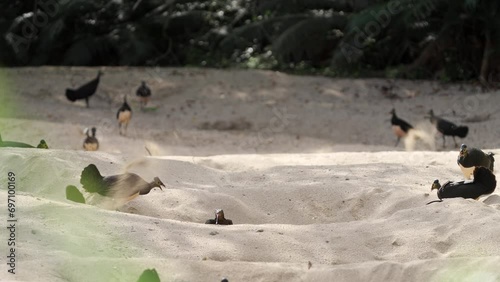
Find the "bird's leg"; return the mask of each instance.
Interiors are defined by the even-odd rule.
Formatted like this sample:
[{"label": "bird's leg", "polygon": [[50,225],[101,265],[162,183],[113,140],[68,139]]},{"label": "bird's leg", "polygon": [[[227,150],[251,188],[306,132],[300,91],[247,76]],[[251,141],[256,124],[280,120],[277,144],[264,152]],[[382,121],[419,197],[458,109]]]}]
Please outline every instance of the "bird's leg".
[{"label": "bird's leg", "polygon": [[443,141],[443,148],[445,148],[445,135],[444,134],[442,135]]},{"label": "bird's leg", "polygon": [[87,96],[85,99],[86,103],[86,107],[89,108],[89,100]]},{"label": "bird's leg", "polygon": [[400,137],[398,137],[396,143],[395,142],[395,147],[397,147],[400,141]]},{"label": "bird's leg", "polygon": [[458,148],[458,145],[456,141],[455,136],[453,136],[453,139],[455,144],[455,148]]}]

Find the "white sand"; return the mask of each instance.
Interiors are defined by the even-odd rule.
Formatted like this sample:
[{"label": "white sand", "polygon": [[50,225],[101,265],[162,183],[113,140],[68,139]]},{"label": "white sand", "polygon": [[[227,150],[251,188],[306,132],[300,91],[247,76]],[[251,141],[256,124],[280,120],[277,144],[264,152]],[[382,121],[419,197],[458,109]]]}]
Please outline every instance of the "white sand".
[{"label": "white sand", "polygon": [[[86,80],[95,76],[96,69],[29,68],[3,70],[12,83],[11,96],[2,98],[18,106],[14,114],[0,119],[0,132],[4,140],[14,140],[34,144],[44,137],[52,150],[0,148],[1,177],[0,220],[6,224],[6,172],[13,171],[17,176],[17,263],[15,276],[8,273],[4,255],[7,251],[6,235],[0,245],[3,258],[0,281],[135,281],[145,268],[156,268],[163,281],[219,281],[223,276],[232,281],[496,281],[500,279],[498,237],[500,233],[500,197],[497,192],[478,200],[451,199],[425,206],[427,202],[437,199],[435,193],[429,194],[432,180],[459,180],[463,177],[456,163],[457,152],[450,138],[444,151],[438,138],[435,146],[442,152],[429,151],[421,141],[416,141],[414,152],[405,152],[402,144],[395,149],[388,113],[394,105],[400,117],[430,132],[423,117],[431,106],[437,114],[445,113],[447,118],[470,127],[470,134],[463,142],[500,154],[497,108],[500,96],[494,93],[474,94],[475,88],[424,82],[396,81],[396,92],[403,99],[391,100],[384,98],[377,87],[389,84],[384,80],[336,80],[325,78],[292,76],[273,72],[182,69],[161,69],[151,78],[144,69],[106,69],[100,89],[87,110],[82,102],[70,103],[62,95],[72,79]],[[104,176],[132,171],[149,181],[158,175],[167,187],[135,199],[116,211],[66,201],[64,189],[68,184],[81,188],[79,178],[82,168],[94,162]],[[119,136],[115,116],[122,94],[129,94],[134,113],[128,136]],[[158,111],[141,112],[133,94],[141,79],[150,81]],[[100,152],[82,152],[83,128],[96,125],[101,147]],[[200,123],[219,121],[241,125],[243,119],[253,126],[249,129],[231,131],[199,130]],[[218,226],[203,224],[217,208],[222,208],[235,226]],[[491,113],[489,120],[476,123],[462,122],[462,118]],[[146,145],[155,156],[147,156]],[[457,114],[443,108],[448,104]]]}]

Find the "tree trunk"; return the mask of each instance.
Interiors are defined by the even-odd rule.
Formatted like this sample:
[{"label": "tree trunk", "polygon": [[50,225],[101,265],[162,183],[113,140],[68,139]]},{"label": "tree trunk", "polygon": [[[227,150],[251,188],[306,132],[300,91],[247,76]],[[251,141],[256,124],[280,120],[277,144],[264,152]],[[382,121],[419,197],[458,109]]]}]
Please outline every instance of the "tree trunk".
[{"label": "tree trunk", "polygon": [[489,31],[490,30],[486,30],[485,39],[486,39],[481,65],[481,67],[479,79],[482,85],[487,85],[488,82],[489,68],[490,57],[493,50],[492,49],[491,35]]}]

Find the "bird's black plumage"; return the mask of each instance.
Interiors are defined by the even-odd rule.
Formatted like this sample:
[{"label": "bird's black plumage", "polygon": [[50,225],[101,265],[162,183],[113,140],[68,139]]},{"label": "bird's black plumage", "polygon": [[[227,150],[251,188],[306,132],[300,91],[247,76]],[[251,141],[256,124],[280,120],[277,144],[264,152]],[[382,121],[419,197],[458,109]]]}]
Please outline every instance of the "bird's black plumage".
[{"label": "bird's black plumage", "polygon": [[392,114],[391,123],[395,136],[396,134],[397,140],[395,146],[397,146],[398,145],[401,138],[406,136],[408,134],[409,130],[413,129],[413,126],[404,120],[400,118],[396,115],[396,113],[395,109],[392,109],[390,113]]},{"label": "bird's black plumage", "polygon": [[215,218],[213,219],[209,219],[204,223],[207,224],[228,225],[232,225],[233,224],[232,220],[228,219],[226,219],[224,215],[224,211],[222,209],[218,209],[216,210],[215,211]]},{"label": "bird's black plumage", "polygon": [[85,84],[76,89],[66,89],[66,95],[67,99],[73,102],[77,100],[85,99],[86,103],[86,106],[89,107],[89,97],[90,97],[96,92],[102,73],[103,72],[99,71],[96,78]]},{"label": "bird's black plumage", "polygon": [[480,166],[485,167],[492,171],[494,170],[494,154],[490,152],[491,153],[485,153],[481,150],[476,148],[469,147],[465,144],[462,144],[460,150],[459,154],[457,158],[457,163],[463,172],[465,177],[470,179],[470,175],[471,176],[475,167],[479,167]]},{"label": "bird's black plumage", "polygon": [[444,185],[440,185],[438,180],[435,180],[432,186],[431,190],[437,189],[437,195],[439,199],[450,198],[454,198],[458,197],[476,199],[483,195],[487,195],[493,193],[496,187],[496,180],[495,176],[488,168],[482,167],[476,167],[474,171],[474,180],[462,181],[455,182],[447,181]]},{"label": "bird's black plumage", "polygon": [[127,198],[136,195],[143,195],[147,194],[155,187],[165,186],[158,177],[155,177],[153,182],[149,183],[136,174],[132,173],[126,173],[119,175],[105,176],[107,177],[102,176],[97,168],[93,163],[84,168],[81,174],[80,182],[87,193],[97,193],[101,195],[115,198]]},{"label": "bird's black plumage", "polygon": [[136,94],[139,97],[150,97],[151,95],[151,91],[149,87],[147,86],[145,81],[142,81],[141,84],[141,86],[137,89]]},{"label": "bird's black plumage", "polygon": [[[131,119],[132,115],[132,110],[128,103],[127,102],[126,96],[125,95],[124,100],[124,101],[119,109],[118,109],[116,117],[117,117],[119,126],[119,133],[121,134],[125,134],[129,123]],[[122,133],[122,126],[123,124],[124,128],[125,133]]]},{"label": "bird's black plumage", "polygon": [[467,135],[469,130],[467,126],[458,126],[451,122],[442,118],[435,116],[433,110],[429,110],[429,115],[430,121],[442,135],[443,141],[443,148],[445,145],[445,136],[452,136],[456,147],[458,146],[455,139],[455,136],[462,138],[465,138]]},{"label": "bird's black plumage", "polygon": [[92,127],[91,131],[91,135],[89,135],[88,129],[87,132],[87,136],[83,144],[83,148],[88,151],[94,151],[98,150],[99,146],[99,143],[97,138],[96,137],[96,128],[94,127]]},{"label": "bird's black plumage", "polygon": [[126,96],[125,95],[124,100],[122,104],[118,110],[117,113],[116,118],[119,119],[120,115],[120,113],[125,112],[132,112],[132,110],[130,106],[127,102]]}]

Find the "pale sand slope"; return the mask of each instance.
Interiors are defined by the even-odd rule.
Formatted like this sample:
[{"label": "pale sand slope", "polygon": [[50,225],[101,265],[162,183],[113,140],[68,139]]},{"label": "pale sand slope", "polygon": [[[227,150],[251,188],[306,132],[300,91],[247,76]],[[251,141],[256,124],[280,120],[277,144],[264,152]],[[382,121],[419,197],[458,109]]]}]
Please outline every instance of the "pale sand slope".
[{"label": "pale sand slope", "polygon": [[[436,178],[457,180],[463,178],[456,162],[456,152],[402,152],[242,155],[227,155],[208,157],[148,157],[144,159],[133,159],[122,154],[92,153],[64,150],[8,149],[0,149],[2,183],[9,170],[17,174],[18,227],[17,234],[18,273],[14,281],[134,281],[145,268],[156,268],[163,281],[219,281],[223,276],[232,281],[496,281],[500,280],[498,237],[500,233],[500,198],[496,192],[479,200],[450,199],[426,206],[427,202],[437,198],[434,192],[429,196],[431,182]],[[104,175],[120,173],[126,167],[148,179],[159,176],[168,188],[163,191],[156,189],[147,195],[138,197],[117,211],[112,211],[66,201],[64,194],[65,185],[73,184],[80,188],[79,178],[82,168],[94,162]],[[213,215],[214,208],[223,208],[235,226],[215,226],[202,223]],[[0,280],[12,279],[3,263]],[[6,211],[4,190],[0,209]],[[7,247],[2,243],[2,254]]]},{"label": "pale sand slope", "polygon": [[[148,145],[155,155],[206,155],[260,153],[309,153],[347,151],[384,151],[404,148],[403,143],[394,149],[396,139],[391,130],[389,112],[394,106],[399,116],[414,125],[429,131],[430,123],[423,118],[431,108],[438,114],[458,124],[469,125],[470,131],[468,138],[456,140],[480,148],[500,148],[500,117],[497,113],[500,97],[496,92],[480,92],[478,86],[443,84],[438,82],[372,79],[334,79],[323,77],[297,76],[268,71],[259,71],[159,68],[105,68],[97,93],[90,100],[90,108],[86,109],[83,101],[69,102],[64,95],[66,87],[77,86],[94,78],[97,72],[97,68],[29,68],[0,69],[0,86],[8,95],[0,96],[0,106],[9,109],[10,113],[0,110],[0,116],[17,119],[0,119],[0,132],[5,140],[15,140],[34,144],[44,137],[51,148],[81,150],[84,137],[82,132],[85,127],[96,126],[102,151],[140,155],[147,154],[143,146]],[[116,113],[126,93],[134,111],[127,137],[118,136]],[[157,111],[141,112],[135,92],[141,80],[146,80],[153,91],[152,104],[158,106]],[[221,128],[232,125],[242,130],[200,130],[205,122],[211,126],[218,121]],[[381,89],[392,85],[392,92],[400,99],[388,99]],[[444,150],[456,150],[450,137]],[[472,119],[490,115],[484,122],[468,122]],[[429,148],[418,142],[416,148],[425,151]],[[441,139],[437,139],[437,148],[441,150]]]}]

